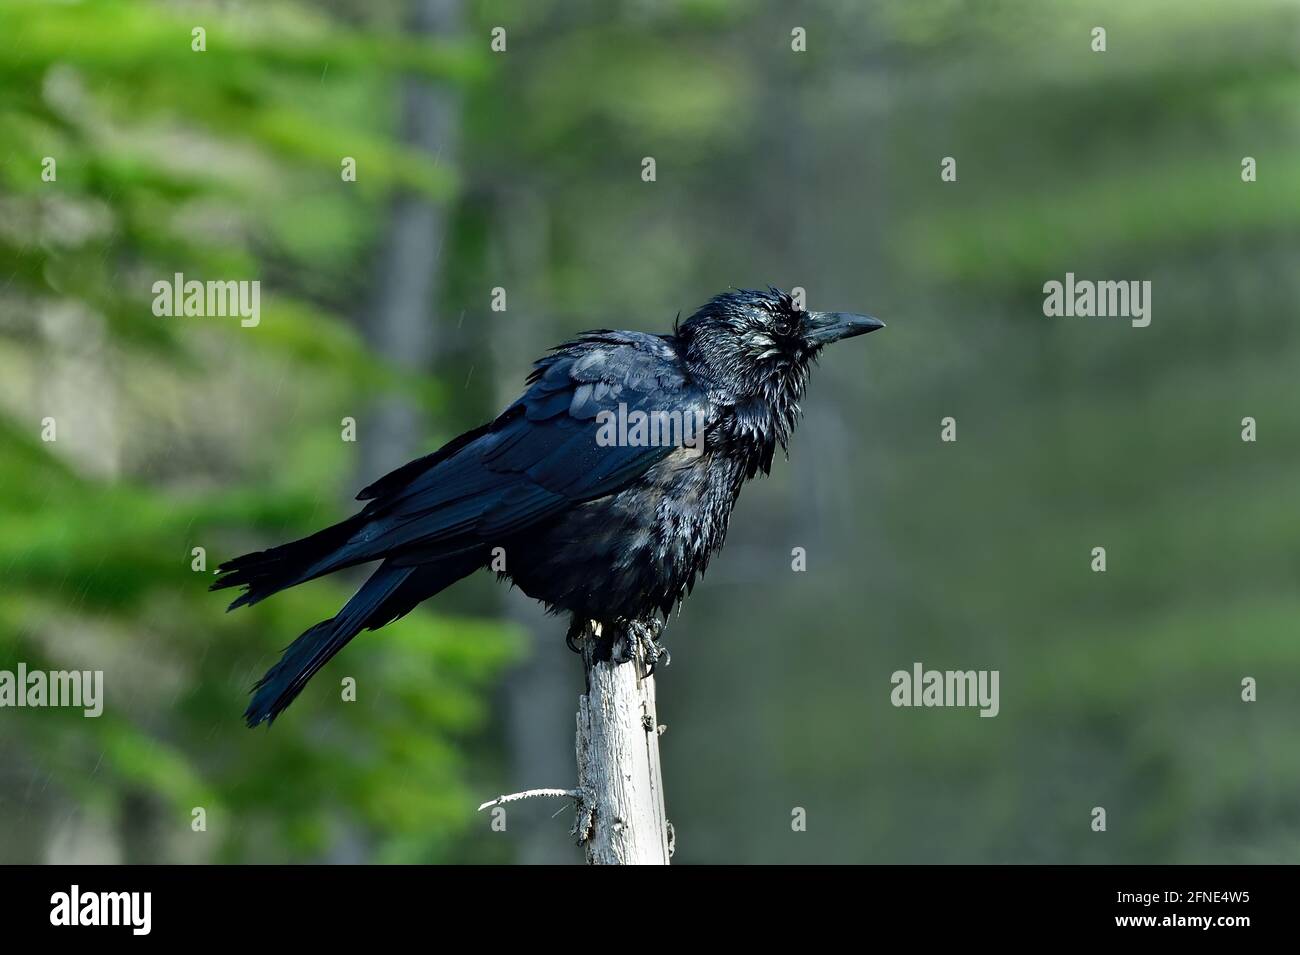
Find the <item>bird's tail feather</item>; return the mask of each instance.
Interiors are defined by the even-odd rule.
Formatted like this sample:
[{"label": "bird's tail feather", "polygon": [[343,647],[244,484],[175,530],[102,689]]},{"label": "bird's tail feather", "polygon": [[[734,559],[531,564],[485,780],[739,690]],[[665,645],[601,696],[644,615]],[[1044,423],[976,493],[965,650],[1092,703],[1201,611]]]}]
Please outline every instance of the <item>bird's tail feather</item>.
[{"label": "bird's tail feather", "polygon": [[454,559],[411,567],[399,567],[390,562],[382,564],[335,617],[317,624],[298,637],[285,651],[281,658],[254,687],[253,696],[244,715],[249,727],[274,720],[296,697],[312,677],[362,629],[376,629],[409,612],[419,602],[435,594],[476,569],[482,563],[476,555],[461,555]]},{"label": "bird's tail feather", "polygon": [[228,610],[256,603],[280,591],[350,565],[364,561],[365,557],[349,558],[345,549],[350,539],[360,526],[359,515],[324,529],[307,537],[283,545],[244,555],[221,564],[218,569],[221,575],[211,586],[211,591],[240,586],[246,589],[230,605]]}]

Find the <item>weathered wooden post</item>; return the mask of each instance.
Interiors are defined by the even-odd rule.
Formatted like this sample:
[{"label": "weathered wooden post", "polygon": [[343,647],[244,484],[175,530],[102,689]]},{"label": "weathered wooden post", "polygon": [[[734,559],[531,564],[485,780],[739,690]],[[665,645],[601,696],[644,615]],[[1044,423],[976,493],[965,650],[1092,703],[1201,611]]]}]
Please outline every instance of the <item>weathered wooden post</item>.
[{"label": "weathered wooden post", "polygon": [[661,730],[657,719],[654,678],[648,671],[642,643],[635,642],[634,658],[624,663],[595,660],[596,636],[589,629],[580,640],[587,691],[579,698],[576,742],[579,790],[583,795],[578,810],[578,833],[590,864],[668,864],[672,849],[671,829],[666,816],[658,740]]},{"label": "weathered wooden post", "polygon": [[585,851],[589,865],[669,864],[673,848],[672,830],[666,816],[658,740],[663,728],[657,722],[654,682],[641,640],[627,641],[625,633],[612,634],[616,646],[626,646],[633,656],[623,662],[596,659],[597,638],[610,637],[589,624],[575,639],[584,663],[585,691],[579,698],[576,729],[577,789],[536,789],[500,797],[482,804],[479,811],[524,798],[547,796],[569,797],[575,801],[576,819],[574,832]]}]

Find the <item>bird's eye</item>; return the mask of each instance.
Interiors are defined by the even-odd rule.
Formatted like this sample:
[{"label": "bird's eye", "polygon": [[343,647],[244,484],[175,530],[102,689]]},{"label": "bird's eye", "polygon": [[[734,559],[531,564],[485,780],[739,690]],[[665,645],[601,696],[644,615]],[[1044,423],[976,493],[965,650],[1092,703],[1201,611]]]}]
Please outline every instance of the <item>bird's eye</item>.
[{"label": "bird's eye", "polygon": [[777,335],[786,336],[790,334],[794,327],[795,320],[793,316],[783,313],[775,316],[772,322],[772,329]]}]

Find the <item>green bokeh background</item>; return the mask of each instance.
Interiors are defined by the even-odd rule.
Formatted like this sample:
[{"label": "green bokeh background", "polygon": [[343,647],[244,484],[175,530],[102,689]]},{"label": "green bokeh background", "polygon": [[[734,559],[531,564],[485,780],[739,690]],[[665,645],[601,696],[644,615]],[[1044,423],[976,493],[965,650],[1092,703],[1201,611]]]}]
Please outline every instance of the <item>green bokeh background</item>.
[{"label": "green bokeh background", "polygon": [[[659,686],[668,805],[682,862],[1293,862],[1300,856],[1300,400],[1300,272],[1300,7],[1293,0],[1100,2],[621,0],[402,0],[256,4],[0,0],[0,668],[103,669],[108,701],[99,720],[65,710],[0,710],[0,861],[577,861],[566,811],[523,803],[499,833],[473,807],[501,791],[569,784],[579,664],[562,646],[563,624],[481,576],[342,653],[269,733],[242,728],[244,691],[295,634],[335,611],[356,579],[320,581],[233,615],[206,588],[216,562],[341,518],[369,473],[374,408],[400,406],[413,416],[405,453],[420,454],[491,415],[517,390],[533,356],[576,331],[601,325],[657,331],[727,286],[802,286],[812,307],[871,311],[889,330],[825,354],[787,461],[743,493],[725,549],[664,637],[674,657]],[[402,319],[429,326],[428,360],[393,352],[373,330],[395,223],[411,207],[435,211],[434,292]],[[1001,713],[891,707],[889,674],[912,666],[1001,671]],[[154,317],[150,287],[170,275],[262,281],[262,323]],[[1152,323],[1042,316],[1042,284],[1065,276],[1152,281]],[[433,154],[410,139],[401,104],[413,85],[452,109],[454,132]],[[460,25],[431,37],[417,26],[430,6]],[[358,442],[339,440],[342,418],[357,419]],[[345,676],[357,679],[357,703],[338,700]],[[952,416],[959,440],[940,442],[940,419]],[[957,182],[940,181],[944,156],[957,158]],[[507,52],[490,51],[492,28],[506,28]],[[1258,680],[1258,702],[1241,701],[1244,677]],[[1090,571],[1095,546],[1107,548],[1107,572]],[[492,288],[508,290],[507,311],[490,310]],[[793,547],[806,548],[807,572],[791,572]],[[1245,416],[1257,419],[1258,441],[1240,440]],[[357,159],[357,181],[339,176],[343,156]],[[1106,807],[1107,831],[1091,831],[1094,806]]]}]

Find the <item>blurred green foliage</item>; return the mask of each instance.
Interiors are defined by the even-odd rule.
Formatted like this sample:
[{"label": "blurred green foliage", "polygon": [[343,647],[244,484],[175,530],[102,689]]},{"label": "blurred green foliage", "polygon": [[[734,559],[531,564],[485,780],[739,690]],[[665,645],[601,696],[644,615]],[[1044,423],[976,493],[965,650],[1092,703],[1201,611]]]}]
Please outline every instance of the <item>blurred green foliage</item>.
[{"label": "blurred green foliage", "polygon": [[[483,620],[419,612],[384,631],[384,654],[354,661],[359,702],[337,706],[338,674],[300,702],[302,718],[252,733],[238,724],[245,692],[282,646],[310,624],[336,612],[347,583],[319,583],[266,605],[265,612],[223,615],[225,600],[205,588],[223,558],[312,529],[341,510],[355,468],[336,422],[385,390],[438,409],[443,399],[438,382],[395,369],[374,356],[348,320],[386,203],[397,189],[447,200],[457,187],[453,172],[396,142],[387,102],[399,70],[462,86],[483,78],[485,56],[461,42],[419,42],[393,29],[347,26],[299,4],[228,9],[128,2],[0,4],[0,363],[5,381],[0,449],[0,667],[103,669],[109,704],[99,720],[62,710],[6,711],[0,723],[0,752],[14,782],[0,789],[0,859],[38,861],[53,830],[79,804],[117,830],[124,857],[246,861],[327,858],[348,837],[384,861],[437,857],[465,826],[476,803],[461,748],[486,718],[484,691],[518,646],[510,628]],[[176,273],[265,281],[261,325],[251,330],[230,319],[155,318],[150,309],[152,282]],[[362,173],[353,189],[339,178],[341,156],[354,156]],[[190,832],[193,807],[207,810],[207,835]],[[205,24],[207,52],[191,50],[191,28]],[[57,442],[39,440],[46,415],[56,418]],[[193,547],[206,548],[206,573],[193,571]],[[42,158],[57,161],[55,181],[42,181]]]}]

